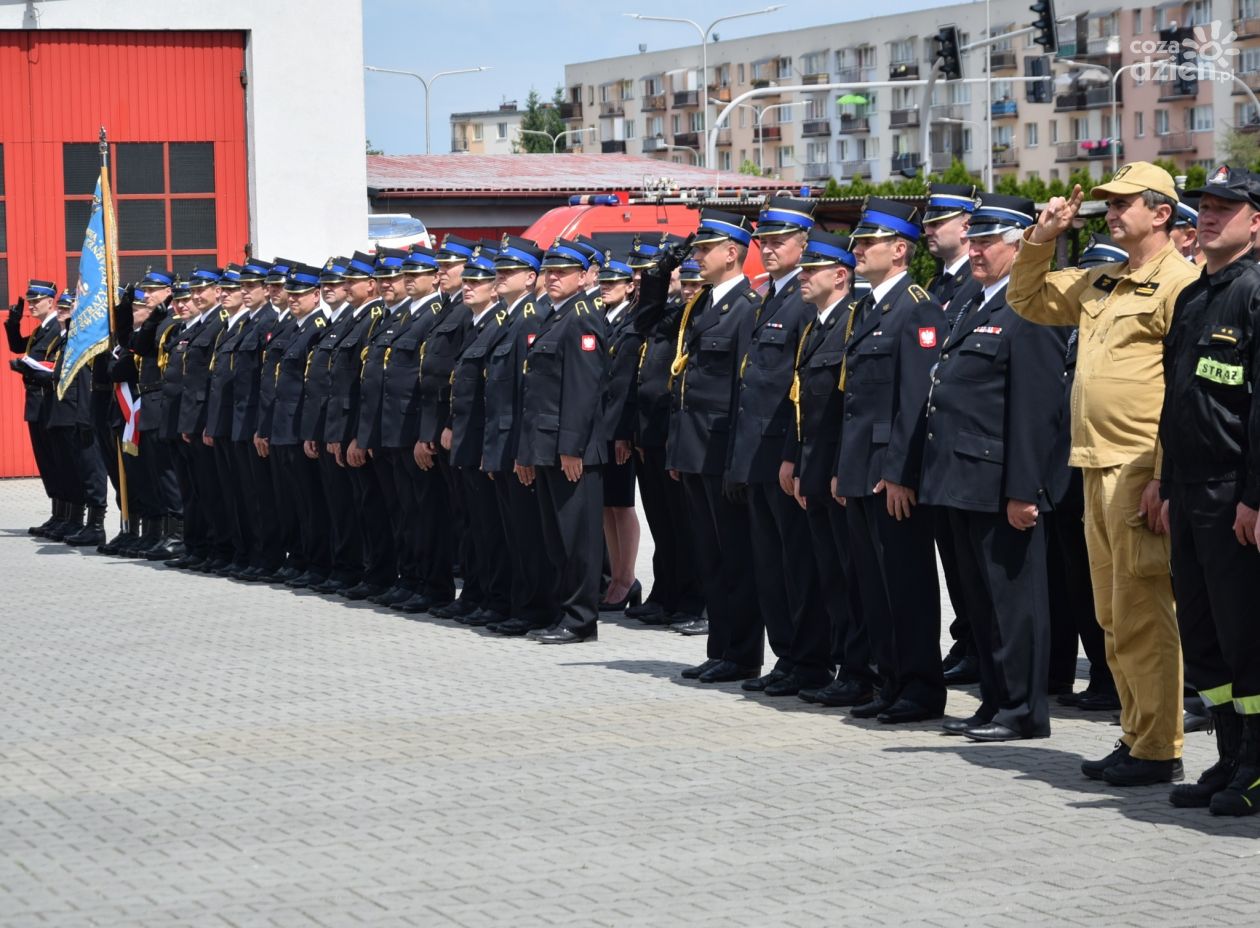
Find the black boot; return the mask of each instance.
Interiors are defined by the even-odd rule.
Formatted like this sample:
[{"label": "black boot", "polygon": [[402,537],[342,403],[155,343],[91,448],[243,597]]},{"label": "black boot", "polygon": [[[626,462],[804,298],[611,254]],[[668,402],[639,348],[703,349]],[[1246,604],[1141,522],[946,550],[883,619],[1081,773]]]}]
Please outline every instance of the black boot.
[{"label": "black boot", "polygon": [[28,534],[37,537],[46,537],[47,531],[59,520],[59,501],[54,499],[50,501],[50,517],[41,525],[29,527]]},{"label": "black boot", "polygon": [[142,534],[151,518],[139,515],[132,517],[131,533],[132,537],[118,547],[118,554],[122,557],[135,557],[141,545]]},{"label": "black boot", "polygon": [[183,557],[187,553],[183,541],[183,519],[168,516],[163,518],[162,536],[158,541],[145,555],[146,559],[154,561],[167,561]]},{"label": "black boot", "polygon": [[109,555],[119,555],[126,544],[133,543],[137,535],[132,525],[123,523],[119,532],[113,538],[97,547],[98,553]]},{"label": "black boot", "polygon": [[97,546],[106,542],[106,534],[104,528],[104,520],[107,509],[103,506],[91,506],[88,510],[86,523],[76,532],[65,537],[63,542],[72,546]]},{"label": "black boot", "polygon": [[147,558],[148,554],[161,540],[164,533],[165,519],[161,517],[152,515],[140,517],[141,530],[137,541],[126,550],[125,556],[137,558]]},{"label": "black boot", "polygon": [[83,527],[85,507],[81,504],[69,502],[64,504],[63,519],[59,524],[51,528],[47,536],[50,540],[63,541],[67,537],[77,532]]},{"label": "black boot", "polygon": [[1205,808],[1209,806],[1214,795],[1229,786],[1237,770],[1243,730],[1243,718],[1233,711],[1232,703],[1215,707],[1210,710],[1211,722],[1215,727],[1215,731],[1219,758],[1217,762],[1202,773],[1196,783],[1177,786],[1170,791],[1169,800],[1174,806],[1185,808]]},{"label": "black boot", "polygon": [[1260,715],[1243,715],[1242,720],[1243,730],[1237,765],[1233,778],[1225,788],[1211,797],[1209,807],[1213,815],[1248,816],[1260,811]]}]

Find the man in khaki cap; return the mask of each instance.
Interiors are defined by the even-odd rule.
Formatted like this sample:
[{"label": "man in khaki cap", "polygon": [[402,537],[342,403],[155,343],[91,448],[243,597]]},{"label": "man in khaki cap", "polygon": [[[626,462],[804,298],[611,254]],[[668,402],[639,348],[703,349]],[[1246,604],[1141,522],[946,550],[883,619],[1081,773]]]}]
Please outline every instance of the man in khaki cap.
[{"label": "man in khaki cap", "polygon": [[1123,165],[1109,183],[1092,188],[1093,199],[1106,199],[1108,229],[1118,245],[1128,251],[1129,260],[1083,269],[1048,270],[1057,237],[1070,228],[1084,198],[1078,185],[1068,198],[1054,197],[1028,232],[1012,269],[1007,300],[1019,315],[1043,325],[1079,325],[1079,353],[1071,404],[1072,449],[1069,463],[1084,470],[1085,526],[1097,616],[1104,633],[1107,658],[1120,694],[1122,736],[1110,756],[1081,764],[1085,775],[1117,785],[1141,785],[1182,779],[1182,663],[1170,581],[1168,537],[1160,518],[1158,426],[1164,390],[1162,353],[1177,296],[1198,274],[1178,253],[1170,239],[1178,200],[1171,175],[1146,161]]}]

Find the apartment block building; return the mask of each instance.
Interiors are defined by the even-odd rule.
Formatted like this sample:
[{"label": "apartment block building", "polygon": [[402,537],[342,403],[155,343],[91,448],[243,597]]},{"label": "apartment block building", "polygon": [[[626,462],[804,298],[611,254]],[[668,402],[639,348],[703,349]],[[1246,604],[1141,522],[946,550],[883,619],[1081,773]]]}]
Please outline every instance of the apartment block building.
[{"label": "apartment block building", "polygon": [[[566,65],[564,116],[569,128],[590,128],[585,150],[642,154],[677,163],[702,163],[706,157],[705,104],[717,130],[716,169],[733,172],[749,161],[786,182],[820,185],[830,178],[884,180],[928,167],[941,171],[957,157],[976,175],[1061,178],[1082,167],[1097,176],[1124,160],[1166,158],[1182,166],[1216,164],[1219,140],[1227,130],[1260,131],[1260,117],[1252,92],[1260,90],[1260,0],[1141,1],[1136,8],[1091,5],[1087,0],[1058,0],[1059,32],[1059,52],[1047,56],[1029,33],[1000,39],[1031,25],[1030,0],[988,0],[710,43],[703,75],[700,44]],[[958,25],[963,45],[993,36],[998,42],[962,55],[964,81],[936,83],[930,108],[924,106],[926,89],[913,83],[926,77],[935,34],[944,25]],[[1192,42],[1210,66],[1195,80],[1160,62]],[[759,90],[719,121],[722,108],[751,90]]]},{"label": "apartment block building", "polygon": [[502,103],[498,109],[472,112],[451,113],[451,153],[494,154],[511,154],[517,151],[524,110],[518,109],[516,101]]}]

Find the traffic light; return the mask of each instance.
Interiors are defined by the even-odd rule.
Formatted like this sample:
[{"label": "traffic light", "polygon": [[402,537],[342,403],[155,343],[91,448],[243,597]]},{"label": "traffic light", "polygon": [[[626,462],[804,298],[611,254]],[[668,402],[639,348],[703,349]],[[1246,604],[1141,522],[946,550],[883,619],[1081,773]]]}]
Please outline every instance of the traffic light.
[{"label": "traffic light", "polygon": [[1033,42],[1041,47],[1044,52],[1055,55],[1058,51],[1056,17],[1053,0],[1038,0],[1029,7],[1036,17],[1031,25],[1035,31]]},{"label": "traffic light", "polygon": [[950,25],[941,28],[933,39],[933,60],[939,59],[942,77],[945,81],[962,79],[959,30],[956,26]]}]

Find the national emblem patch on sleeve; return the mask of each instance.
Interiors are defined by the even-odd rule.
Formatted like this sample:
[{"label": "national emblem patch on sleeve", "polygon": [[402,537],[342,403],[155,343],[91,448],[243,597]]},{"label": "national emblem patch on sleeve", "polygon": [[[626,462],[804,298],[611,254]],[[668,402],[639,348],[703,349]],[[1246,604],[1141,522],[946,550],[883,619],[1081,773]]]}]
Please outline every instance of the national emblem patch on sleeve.
[{"label": "national emblem patch on sleeve", "polygon": [[918,338],[920,347],[927,349],[936,347],[937,341],[936,327],[920,327],[918,330]]},{"label": "national emblem patch on sleeve", "polygon": [[597,348],[597,340],[595,335],[591,334],[584,334],[581,338],[581,348],[583,351],[594,352]]}]

